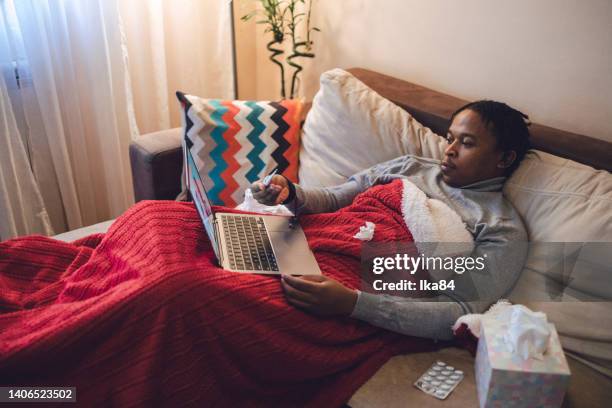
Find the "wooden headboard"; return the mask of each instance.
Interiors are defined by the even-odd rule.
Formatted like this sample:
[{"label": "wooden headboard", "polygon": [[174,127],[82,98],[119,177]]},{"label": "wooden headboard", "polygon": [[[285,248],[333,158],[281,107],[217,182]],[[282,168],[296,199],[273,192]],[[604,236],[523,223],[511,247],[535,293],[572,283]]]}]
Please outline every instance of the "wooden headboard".
[{"label": "wooden headboard", "polygon": [[[349,72],[380,94],[408,111],[421,123],[440,135],[445,135],[448,127],[451,114],[469,101],[457,98],[402,80],[361,68],[350,68]],[[533,148],[598,168],[612,171],[612,143],[590,137],[561,130],[533,123],[529,128],[531,136],[531,143]]]}]

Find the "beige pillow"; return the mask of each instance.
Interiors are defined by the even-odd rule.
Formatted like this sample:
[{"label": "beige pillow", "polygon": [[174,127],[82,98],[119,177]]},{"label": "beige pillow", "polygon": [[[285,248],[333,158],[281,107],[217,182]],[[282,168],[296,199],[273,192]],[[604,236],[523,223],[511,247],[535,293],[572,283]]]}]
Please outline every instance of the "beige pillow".
[{"label": "beige pillow", "polygon": [[524,218],[531,241],[546,242],[612,242],[612,176],[609,172],[595,169],[577,162],[539,151],[531,150],[519,167],[505,185],[504,192]]},{"label": "beige pillow", "polygon": [[600,301],[585,302],[580,300],[586,297],[593,299],[610,299],[612,292],[612,174],[569,160],[538,151],[530,151],[524,161],[505,185],[504,192],[523,218],[530,237],[530,251],[523,273],[510,297],[511,301],[522,303],[534,310],[544,311],[556,326],[566,350],[578,354],[604,372],[612,373],[612,303]]},{"label": "beige pillow", "polygon": [[307,187],[330,186],[340,184],[353,174],[376,164],[407,154],[440,159],[443,155],[445,141],[430,130],[419,123],[406,111],[381,96],[351,74],[341,69],[335,69],[321,74],[320,87],[304,123],[300,156],[299,180],[302,186]]},{"label": "beige pillow", "polygon": [[[517,288],[529,295],[535,300],[546,300],[543,295],[547,288],[541,285],[545,277],[562,278],[569,283],[569,290],[563,295],[571,299],[572,293],[579,298],[582,293],[608,299],[612,291],[611,266],[612,234],[612,175],[606,171],[598,171],[586,165],[538,151],[531,151],[504,187],[504,192],[524,219],[531,244],[530,252],[526,265],[526,270]],[[534,276],[530,272],[537,272],[538,276]]]}]

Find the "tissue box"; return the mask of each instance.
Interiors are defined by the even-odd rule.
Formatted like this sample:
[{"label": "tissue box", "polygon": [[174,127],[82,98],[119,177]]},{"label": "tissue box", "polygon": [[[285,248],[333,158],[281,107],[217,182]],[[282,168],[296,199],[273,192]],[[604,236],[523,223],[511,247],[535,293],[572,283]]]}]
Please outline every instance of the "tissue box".
[{"label": "tissue box", "polygon": [[483,319],[475,364],[477,389],[479,398],[480,407],[560,407],[569,383],[570,371],[557,334],[554,325],[549,323],[550,329],[549,344],[542,360],[531,358],[524,360],[508,351],[504,339],[504,335],[508,327],[507,322],[491,319]]}]

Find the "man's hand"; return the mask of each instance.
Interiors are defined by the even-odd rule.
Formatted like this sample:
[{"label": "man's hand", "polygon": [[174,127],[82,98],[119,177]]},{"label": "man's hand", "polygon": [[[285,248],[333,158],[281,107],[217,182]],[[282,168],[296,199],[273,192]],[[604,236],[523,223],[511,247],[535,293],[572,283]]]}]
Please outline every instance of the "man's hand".
[{"label": "man's hand", "polygon": [[298,277],[283,275],[281,280],[281,284],[286,296],[288,302],[297,307],[319,315],[330,316],[340,315],[341,316],[347,316],[351,314],[357,301],[357,291],[347,288],[339,282],[335,280],[322,275],[309,275]]},{"label": "man's hand", "polygon": [[282,203],[289,195],[289,189],[287,180],[282,176],[278,175],[274,175],[271,180],[270,184],[266,187],[261,180],[252,183],[250,187],[254,198],[260,203],[266,205],[276,205]]}]

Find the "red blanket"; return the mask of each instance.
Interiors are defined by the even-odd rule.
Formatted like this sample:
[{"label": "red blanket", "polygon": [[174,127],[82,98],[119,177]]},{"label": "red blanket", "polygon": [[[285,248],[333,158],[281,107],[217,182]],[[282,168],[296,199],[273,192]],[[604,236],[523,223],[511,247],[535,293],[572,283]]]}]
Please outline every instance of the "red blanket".
[{"label": "red blanket", "polygon": [[[192,203],[146,201],[136,205],[116,220],[107,233],[94,235],[69,244],[37,235],[0,243],[0,385],[77,386],[77,401],[88,406],[114,405],[231,406],[340,406],[395,353],[430,350],[434,347],[431,341],[393,334],[350,318],[324,318],[307,314],[287,304],[277,277],[226,272],[213,264],[213,252]],[[376,223],[375,241],[412,240],[399,209],[402,195],[401,181],[375,187],[357,197],[352,205],[334,213],[303,216],[300,220],[322,272],[353,288],[359,286],[360,241],[352,237],[366,220]]]}]

